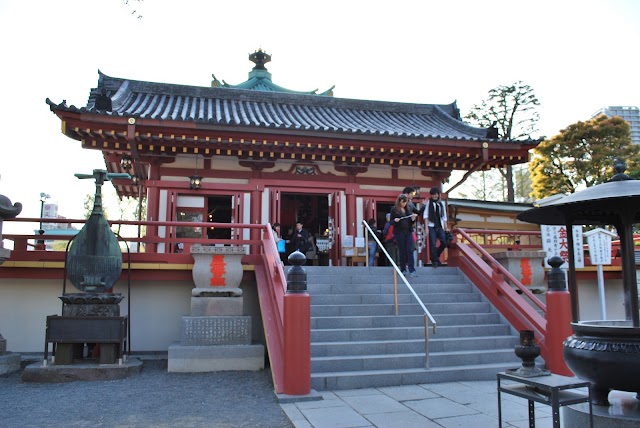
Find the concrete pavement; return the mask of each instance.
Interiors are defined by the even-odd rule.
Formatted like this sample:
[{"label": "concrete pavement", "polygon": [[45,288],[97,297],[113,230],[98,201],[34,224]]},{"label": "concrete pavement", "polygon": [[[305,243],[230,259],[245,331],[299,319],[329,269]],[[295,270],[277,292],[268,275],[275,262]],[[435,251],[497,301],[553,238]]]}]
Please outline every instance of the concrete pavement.
[{"label": "concrete pavement", "polygon": [[[455,428],[494,428],[498,426],[497,381],[472,381],[386,387],[337,391],[318,391],[323,400],[281,404],[282,408],[296,428],[344,428],[367,427],[390,428],[436,427]],[[529,426],[527,400],[502,393],[503,427],[517,427],[524,428]],[[549,406],[536,403],[535,408],[536,428],[552,427],[551,410]]]}]

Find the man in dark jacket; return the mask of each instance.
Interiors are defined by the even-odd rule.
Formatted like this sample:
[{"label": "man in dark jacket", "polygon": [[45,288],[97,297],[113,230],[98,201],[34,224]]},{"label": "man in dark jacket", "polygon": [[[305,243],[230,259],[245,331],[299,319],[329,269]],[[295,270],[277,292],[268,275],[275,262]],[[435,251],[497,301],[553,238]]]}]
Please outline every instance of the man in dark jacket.
[{"label": "man in dark jacket", "polygon": [[310,249],[309,240],[309,233],[307,230],[303,229],[303,225],[301,221],[296,222],[296,228],[291,238],[292,251],[299,251],[305,254]]}]

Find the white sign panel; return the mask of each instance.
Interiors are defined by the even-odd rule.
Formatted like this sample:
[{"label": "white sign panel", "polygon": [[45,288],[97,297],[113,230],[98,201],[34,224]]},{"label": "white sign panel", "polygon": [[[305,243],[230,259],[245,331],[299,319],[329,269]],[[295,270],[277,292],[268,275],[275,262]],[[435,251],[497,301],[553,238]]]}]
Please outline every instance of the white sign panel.
[{"label": "white sign panel", "polygon": [[[559,226],[541,225],[542,244],[547,256],[544,262],[546,268],[551,268],[547,261],[553,256],[559,256],[566,262],[560,267],[564,269],[568,268],[569,253],[567,228],[564,226]],[[573,226],[572,230],[574,245],[574,254],[575,268],[584,268],[584,260],[583,243],[582,226]]]},{"label": "white sign panel", "polygon": [[595,233],[587,236],[590,259],[593,265],[611,265],[611,243],[612,239],[610,235],[606,233]]},{"label": "white sign panel", "polygon": [[343,236],[342,237],[342,246],[343,248],[348,247],[353,247],[354,245],[353,236],[351,235],[345,235]]}]

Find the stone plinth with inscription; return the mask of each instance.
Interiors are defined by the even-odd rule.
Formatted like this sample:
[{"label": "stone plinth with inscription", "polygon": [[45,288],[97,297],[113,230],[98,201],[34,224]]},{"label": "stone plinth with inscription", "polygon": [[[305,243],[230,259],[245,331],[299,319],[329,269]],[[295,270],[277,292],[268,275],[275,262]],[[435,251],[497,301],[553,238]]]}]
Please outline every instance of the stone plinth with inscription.
[{"label": "stone plinth with inscription", "polygon": [[517,279],[533,293],[542,293],[546,292],[546,284],[544,280],[544,269],[543,262],[546,255],[545,251],[540,252],[536,251],[507,251],[492,254],[495,260],[499,262],[504,267]]},{"label": "stone plinth with inscription", "polygon": [[245,247],[239,246],[205,246],[196,244],[190,247],[190,252],[194,260],[194,264],[192,274],[196,289],[208,289],[213,288],[222,292],[238,287],[242,279],[242,270],[241,259],[246,253]]},{"label": "stone plinth with inscription", "polygon": [[168,372],[206,372],[230,370],[262,370],[264,366],[264,345],[251,345],[251,317],[243,315],[243,299],[240,285],[242,278],[241,258],[246,252],[245,247],[216,247],[195,245],[191,247],[191,253],[194,259],[193,276],[195,287],[192,291],[191,304],[191,314],[182,318],[180,343],[169,346],[168,354]]}]

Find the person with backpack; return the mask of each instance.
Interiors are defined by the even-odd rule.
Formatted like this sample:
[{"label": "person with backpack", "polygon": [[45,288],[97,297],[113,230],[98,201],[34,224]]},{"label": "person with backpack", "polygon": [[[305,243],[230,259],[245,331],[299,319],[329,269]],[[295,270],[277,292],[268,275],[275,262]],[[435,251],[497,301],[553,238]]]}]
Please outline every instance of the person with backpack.
[{"label": "person with backpack", "polygon": [[389,255],[394,264],[398,265],[398,248],[394,236],[394,226],[391,221],[391,213],[386,213],[386,223],[383,229],[383,245],[385,249]]}]

